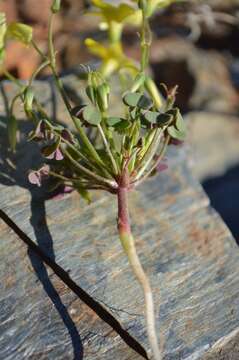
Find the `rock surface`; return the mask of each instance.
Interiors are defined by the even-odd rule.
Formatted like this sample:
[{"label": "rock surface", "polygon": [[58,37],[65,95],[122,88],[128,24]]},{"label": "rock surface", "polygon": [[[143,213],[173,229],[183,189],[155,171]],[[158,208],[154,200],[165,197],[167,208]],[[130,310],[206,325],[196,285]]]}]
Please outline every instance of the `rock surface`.
[{"label": "rock surface", "polygon": [[[239,252],[235,241],[221,219],[209,205],[209,201],[187,166],[187,148],[179,149],[172,147],[168,154],[169,170],[150,180],[137,191],[131,194],[131,207],[133,230],[137,240],[137,249],[142,262],[149,275],[154,291],[159,333],[163,342],[164,360],[191,359],[204,359],[209,350],[219,352],[215,344],[234,338],[239,328],[239,293],[238,270]],[[53,200],[46,201],[41,192],[28,184],[26,178],[27,170],[38,165],[38,148],[26,142],[25,135],[30,126],[22,119],[19,123],[22,133],[16,155],[11,155],[6,148],[6,122],[3,102],[1,102],[0,163],[0,205],[2,210],[50,257],[69,273],[72,279],[111,313],[136,341],[149,351],[143,315],[143,301],[141,291],[132,275],[118,239],[115,222],[116,214],[116,204],[112,195],[94,193],[94,203],[87,207],[75,193],[59,201]],[[0,359],[72,359],[75,351],[80,359],[84,350],[84,359],[138,359],[142,357],[123,343],[119,336],[100,320],[97,315],[72,294],[43,263],[41,259],[37,259],[5,225],[1,222],[1,262],[0,275],[1,279],[0,314]],[[37,83],[37,90],[44,104],[61,119],[65,119],[65,114],[55,95],[53,88],[47,83]],[[7,84],[1,89],[8,97],[13,95],[12,85]],[[228,347],[230,352],[234,355],[234,346]],[[73,78],[67,84],[74,83]],[[75,88],[80,88],[77,82]],[[20,109],[19,116],[23,117]]]}]

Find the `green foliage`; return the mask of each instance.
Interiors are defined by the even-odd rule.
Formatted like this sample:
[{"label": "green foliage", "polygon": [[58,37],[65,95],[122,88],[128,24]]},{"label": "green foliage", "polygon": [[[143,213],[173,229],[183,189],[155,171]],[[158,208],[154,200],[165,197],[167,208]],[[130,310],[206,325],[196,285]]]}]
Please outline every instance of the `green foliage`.
[{"label": "green foliage", "polygon": [[165,113],[161,113],[153,111],[149,111],[145,112],[143,116],[144,116],[145,120],[152,124],[154,124],[160,127],[162,127],[169,124],[172,120],[172,116],[169,114]]},{"label": "green foliage", "polygon": [[145,96],[144,94],[140,93],[135,93],[129,92],[123,97],[123,101],[125,104],[126,105],[130,107],[136,107],[140,109],[147,109],[151,108],[153,104],[152,100]]},{"label": "green foliage", "polygon": [[176,108],[174,111],[174,115],[175,119],[174,125],[173,125],[168,128],[168,132],[170,136],[174,139],[182,141],[185,140],[186,134],[186,128],[185,123],[183,119],[179,110],[179,109]]},{"label": "green foliage", "polygon": [[[52,35],[52,22],[55,14],[60,8],[60,1],[52,1],[49,36],[49,52],[46,56],[42,54],[42,64],[35,71],[27,86],[22,86],[14,101],[19,98],[23,103],[25,112],[29,119],[36,123],[36,130],[30,134],[29,139],[34,141],[43,142],[42,154],[56,169],[58,180],[65,179],[88,201],[88,189],[93,188],[98,188],[113,192],[117,187],[118,180],[127,165],[129,174],[129,180],[132,186],[153,173],[149,166],[156,166],[155,159],[158,149],[162,148],[164,152],[171,138],[182,141],[185,137],[185,125],[179,110],[174,107],[176,88],[171,91],[167,90],[166,99],[163,99],[154,81],[146,73],[147,57],[145,57],[145,48],[141,48],[142,55],[141,68],[137,67],[133,62],[124,55],[120,42],[121,34],[120,26],[128,22],[129,18],[136,15],[142,20],[142,13],[146,14],[151,1],[141,1],[140,5],[141,9],[134,4],[122,4],[114,5],[101,0],[93,0],[94,6],[101,18],[108,23],[109,39],[109,44],[105,46],[91,39],[86,40],[87,46],[104,60],[100,71],[93,71],[87,68],[87,82],[85,90],[88,99],[84,105],[80,104],[73,108],[57,74],[54,47]],[[35,76],[43,66],[50,66],[53,72],[57,88],[60,93],[75,127],[75,133],[55,123],[45,111],[35,95],[31,85]],[[110,95],[111,91],[108,78],[112,71],[127,69],[132,69],[131,76],[127,76],[127,91],[122,87],[122,111],[119,115],[111,116],[112,107]],[[18,40],[25,44],[30,44],[32,40],[32,29],[26,25],[19,23],[13,23],[7,26],[4,16],[0,17],[0,44],[4,44],[7,38]],[[14,116],[10,116],[8,126],[9,140],[13,150],[16,146],[17,123]],[[163,2],[157,1],[157,6],[161,6]],[[40,54],[41,50],[33,43]],[[13,115],[13,105],[10,113]]]},{"label": "green foliage", "polygon": [[100,124],[101,120],[101,114],[99,110],[95,107],[92,105],[88,105],[84,107],[82,115],[83,120],[87,122],[88,124],[92,125],[96,125]]}]

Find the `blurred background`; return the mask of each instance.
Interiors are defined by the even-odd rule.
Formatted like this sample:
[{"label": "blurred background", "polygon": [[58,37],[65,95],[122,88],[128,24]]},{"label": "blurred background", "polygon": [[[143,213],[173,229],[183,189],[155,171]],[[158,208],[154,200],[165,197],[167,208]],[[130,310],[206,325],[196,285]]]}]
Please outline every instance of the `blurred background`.
[{"label": "blurred background", "polygon": [[[195,1],[191,0],[172,5],[165,10],[159,11],[151,20],[154,37],[150,60],[151,70],[157,84],[164,83],[171,87],[178,83],[179,89],[177,104],[188,120],[188,141],[190,145],[191,159],[191,164],[194,174],[200,181],[211,200],[212,204],[221,215],[239,242],[239,0],[221,0]],[[62,11],[57,16],[54,29],[55,45],[58,51],[58,64],[60,72],[64,75],[68,73],[77,73],[80,63],[87,63],[93,59],[84,44],[84,38],[91,37],[99,41],[106,39],[106,33],[99,30],[97,17],[83,15],[89,6],[90,1],[76,0],[62,0]],[[35,40],[43,50],[47,48],[46,40],[49,11],[52,0],[1,0],[0,5],[0,11],[6,12],[8,22],[15,21],[25,22],[33,26]],[[8,44],[7,57],[6,61],[8,70],[21,79],[27,79],[39,63],[39,59],[34,51],[13,42]],[[139,39],[135,27],[127,26],[124,31],[123,42],[125,53],[135,59],[139,59]],[[46,78],[49,74],[42,72],[40,78]]]}]

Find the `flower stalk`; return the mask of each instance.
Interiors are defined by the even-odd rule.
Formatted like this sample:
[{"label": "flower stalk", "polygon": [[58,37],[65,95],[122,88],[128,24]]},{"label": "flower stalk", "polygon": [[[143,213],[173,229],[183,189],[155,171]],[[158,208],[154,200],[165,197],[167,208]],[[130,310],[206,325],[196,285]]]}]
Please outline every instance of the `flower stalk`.
[{"label": "flower stalk", "polygon": [[128,198],[128,194],[130,190],[129,174],[128,173],[127,168],[125,168],[119,182],[119,186],[117,191],[118,209],[118,230],[121,243],[136,278],[143,289],[145,305],[145,313],[148,337],[154,360],[161,360],[162,358],[161,352],[159,348],[158,343],[155,319],[154,310],[154,305],[152,291],[149,280],[142,266],[136,250],[134,238],[131,231],[130,218],[129,211]]}]

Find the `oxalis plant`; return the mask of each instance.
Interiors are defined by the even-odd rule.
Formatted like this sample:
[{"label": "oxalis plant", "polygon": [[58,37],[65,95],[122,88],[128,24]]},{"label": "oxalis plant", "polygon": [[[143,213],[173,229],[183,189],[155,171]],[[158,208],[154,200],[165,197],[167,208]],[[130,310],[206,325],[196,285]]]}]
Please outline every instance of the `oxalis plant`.
[{"label": "oxalis plant", "polygon": [[[14,24],[6,25],[5,20],[1,22],[0,34],[2,41],[1,45],[5,44],[9,33],[17,39],[34,47],[42,59],[42,63],[33,74],[27,85],[21,84],[5,70],[4,74],[11,80],[17,83],[19,91],[13,99],[9,113],[8,129],[10,144],[14,150],[16,143],[16,120],[13,113],[15,104],[18,99],[22,101],[26,115],[35,125],[35,130],[30,133],[29,139],[42,143],[41,152],[47,161],[40,169],[31,171],[29,175],[29,182],[40,186],[43,180],[50,177],[54,178],[56,187],[63,184],[66,191],[77,190],[85,199],[90,200],[89,191],[94,189],[106,191],[115,196],[118,206],[118,214],[117,225],[120,240],[133,272],[143,290],[145,302],[145,317],[149,343],[151,348],[152,358],[159,360],[163,358],[158,341],[152,292],[149,280],[141,264],[136,250],[134,238],[131,229],[128,199],[129,192],[133,191],[150,177],[157,173],[169,143],[181,143],[185,137],[185,125],[179,110],[175,105],[176,88],[169,90],[164,86],[166,95],[163,100],[154,82],[147,72],[150,47],[152,38],[149,23],[149,19],[157,8],[167,5],[173,1],[161,0],[143,0],[135,1],[130,5],[121,6],[117,11],[122,11],[131,8],[140,16],[140,35],[141,57],[140,65],[129,66],[131,73],[130,85],[122,93],[121,101],[123,111],[117,116],[110,116],[111,108],[111,89],[107,76],[111,73],[112,67],[104,67],[104,71],[95,71],[86,66],[87,80],[85,91],[88,99],[87,103],[73,107],[65,91],[56,67],[56,53],[54,48],[52,32],[54,16],[60,9],[60,0],[55,0],[52,5],[49,23],[48,46],[48,54],[43,53],[33,39],[31,28],[23,24]],[[49,67],[52,72],[53,78],[74,126],[74,131],[59,124],[49,117],[35,95],[32,86],[33,80],[44,67]],[[102,1],[93,0],[103,15],[107,14],[110,41],[116,41],[118,48],[122,27],[120,21],[125,18],[122,14],[110,22],[110,17],[121,13],[114,12],[117,8]],[[88,46],[94,44],[88,40]],[[130,64],[126,61],[126,67]]]}]

